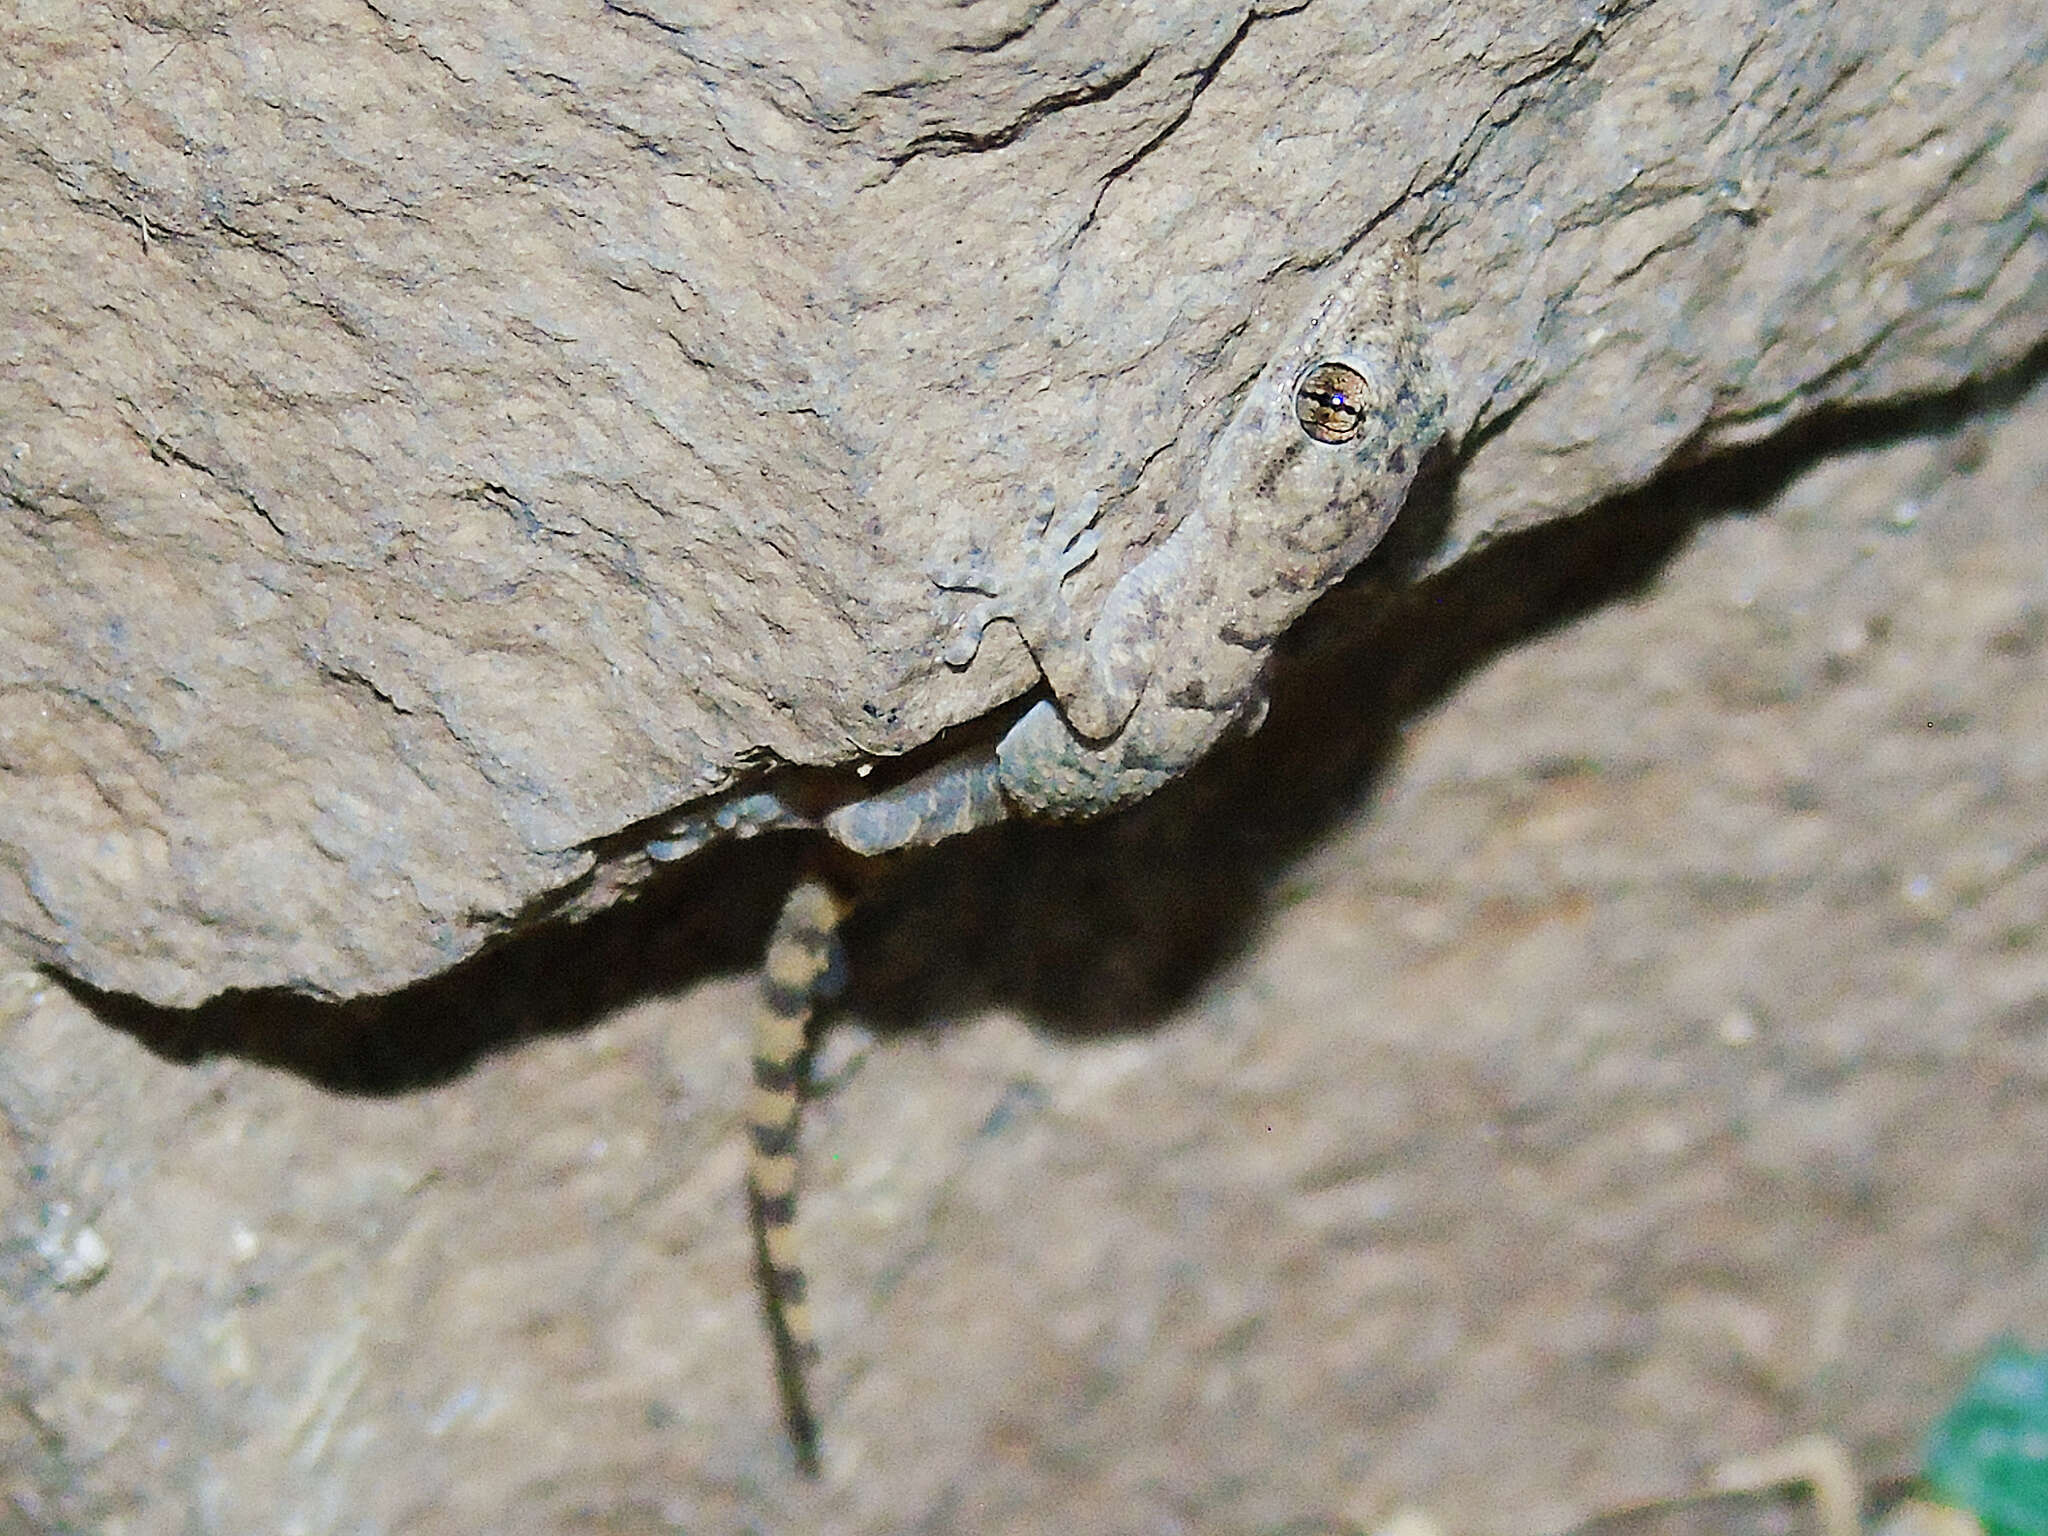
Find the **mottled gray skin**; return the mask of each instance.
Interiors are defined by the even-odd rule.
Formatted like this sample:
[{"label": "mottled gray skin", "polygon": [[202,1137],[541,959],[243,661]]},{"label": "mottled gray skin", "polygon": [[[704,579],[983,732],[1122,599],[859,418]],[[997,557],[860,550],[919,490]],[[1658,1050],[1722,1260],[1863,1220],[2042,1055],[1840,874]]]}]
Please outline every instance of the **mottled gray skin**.
[{"label": "mottled gray skin", "polygon": [[[1402,504],[1422,458],[1444,430],[1445,393],[1421,325],[1411,253],[1404,243],[1365,247],[1345,260],[1313,306],[1285,333],[1200,466],[1192,506],[1166,539],[1115,582],[1097,613],[1083,615],[1065,598],[1065,580],[1096,555],[1099,499],[1091,494],[1068,513],[1048,513],[1019,568],[994,568],[980,555],[935,578],[942,590],[981,597],[958,625],[946,660],[961,667],[971,662],[987,625],[1004,619],[1018,627],[1054,694],[1027,711],[989,756],[955,764],[835,813],[826,824],[836,838],[861,852],[928,840],[1008,810],[1050,820],[1090,817],[1139,799],[1185,771],[1233,728],[1255,728],[1264,711],[1264,669],[1273,643],[1314,600],[1375,548]],[[1356,434],[1342,443],[1319,442],[1303,428],[1296,409],[1297,385],[1322,362],[1342,363],[1362,375],[1364,419]]]}]

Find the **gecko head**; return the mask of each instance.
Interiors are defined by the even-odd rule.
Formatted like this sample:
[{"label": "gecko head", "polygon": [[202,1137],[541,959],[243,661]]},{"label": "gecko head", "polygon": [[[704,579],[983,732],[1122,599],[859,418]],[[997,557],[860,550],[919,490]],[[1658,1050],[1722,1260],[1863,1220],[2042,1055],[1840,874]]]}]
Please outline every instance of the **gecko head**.
[{"label": "gecko head", "polygon": [[[1273,380],[1276,391],[1285,389],[1296,439],[1289,453],[1322,460],[1335,473],[1403,474],[1398,458],[1404,450],[1425,449],[1442,433],[1445,402],[1442,381],[1419,333],[1419,320],[1410,327],[1383,321],[1360,326],[1347,336],[1329,338],[1286,378]],[[1274,413],[1285,422],[1285,410]]]},{"label": "gecko head", "polygon": [[1361,557],[1386,529],[1424,455],[1442,431],[1444,401],[1432,366],[1398,334],[1344,338],[1348,345],[1319,353],[1274,383],[1266,437],[1241,485],[1263,509],[1258,517],[1297,549],[1321,548],[1348,562]]},{"label": "gecko head", "polygon": [[1250,590],[1239,598],[1235,626],[1246,635],[1272,637],[1295,619],[1308,599],[1330,586],[1367,555],[1390,527],[1425,456],[1446,430],[1447,394],[1421,310],[1413,253],[1405,242],[1362,247],[1328,277],[1319,299],[1281,336],[1238,409],[1204,455],[1198,480],[1201,509],[1222,528]]}]

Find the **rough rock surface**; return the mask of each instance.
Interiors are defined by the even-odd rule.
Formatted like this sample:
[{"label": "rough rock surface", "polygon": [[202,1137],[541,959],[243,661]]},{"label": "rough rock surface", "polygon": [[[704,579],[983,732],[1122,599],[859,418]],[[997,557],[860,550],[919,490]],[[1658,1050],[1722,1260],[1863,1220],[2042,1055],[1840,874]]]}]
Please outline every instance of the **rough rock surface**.
[{"label": "rough rock surface", "polygon": [[54,0],[0,16],[0,927],[25,954],[99,987],[177,1006],[247,987],[354,997],[430,977],[535,916],[596,910],[649,875],[648,839],[673,852],[778,817],[739,795],[799,783],[777,765],[844,771],[827,796],[1031,688],[1036,673],[1012,636],[953,673],[929,569],[937,551],[1014,540],[1043,499],[1105,495],[1104,552],[1076,588],[1084,603],[1175,522],[1191,465],[1319,268],[1370,231],[1414,236],[1453,406],[1452,490],[1402,557],[1419,571],[1642,482],[1674,459],[1770,433],[1821,405],[1938,389],[2014,362],[2047,331],[2048,19],[2030,5],[1325,4],[630,5],[91,6]]},{"label": "rough rock surface", "polygon": [[710,851],[640,903],[505,946],[379,1017],[282,997],[104,1022],[28,971],[0,984],[0,1506],[23,1532],[583,1533],[1270,1532],[1355,1536],[1412,1502],[1467,1536],[1533,1536],[1630,1500],[1698,1490],[1714,1462],[1816,1429],[1843,1435],[1869,1472],[1898,1472],[1984,1342],[2009,1329],[2048,1343],[2048,764],[2048,388],[2021,401],[1962,395],[1927,413],[1858,413],[1825,440],[1747,451],[1580,520],[1502,542],[1383,612],[1371,590],[1347,587],[1298,637],[1265,731],[1120,819],[955,841],[906,866],[851,936],[857,992],[826,1046],[839,1084],[813,1108],[803,1222],[823,1343],[824,1480],[801,1485],[781,1443],[742,1218],[740,1178],[750,960],[787,873],[773,844]]}]

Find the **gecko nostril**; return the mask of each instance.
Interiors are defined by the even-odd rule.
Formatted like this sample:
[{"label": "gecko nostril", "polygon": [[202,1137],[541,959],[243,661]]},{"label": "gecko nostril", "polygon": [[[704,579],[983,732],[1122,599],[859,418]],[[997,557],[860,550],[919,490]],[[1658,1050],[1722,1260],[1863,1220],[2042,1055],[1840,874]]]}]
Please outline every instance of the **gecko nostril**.
[{"label": "gecko nostril", "polygon": [[1357,435],[1363,423],[1373,389],[1367,378],[1357,370],[1340,362],[1324,361],[1312,365],[1299,379],[1294,392],[1295,411],[1302,428],[1312,439],[1327,444],[1343,444]]}]

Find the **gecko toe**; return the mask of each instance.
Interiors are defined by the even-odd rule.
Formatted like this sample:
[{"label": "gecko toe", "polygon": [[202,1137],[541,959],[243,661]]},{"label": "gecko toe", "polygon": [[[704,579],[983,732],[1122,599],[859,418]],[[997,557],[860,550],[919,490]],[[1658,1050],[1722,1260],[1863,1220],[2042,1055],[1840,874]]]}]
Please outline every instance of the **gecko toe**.
[{"label": "gecko toe", "polygon": [[977,545],[959,557],[927,567],[926,575],[936,588],[944,592],[970,593],[992,598],[996,592],[996,579],[994,563],[986,549]]},{"label": "gecko toe", "polygon": [[1048,511],[1043,542],[1049,547],[1063,552],[1072,561],[1064,568],[1069,573],[1093,553],[1100,540],[1096,525],[1101,513],[1101,493],[1092,489],[1070,508],[1062,512]]},{"label": "gecko toe", "polygon": [[957,622],[941,656],[946,665],[956,670],[964,669],[972,663],[978,653],[987,626],[999,615],[993,602],[982,602]]},{"label": "gecko toe", "polygon": [[1083,528],[1067,545],[1055,565],[1058,581],[1063,581],[1093,558],[1099,550],[1101,539],[1099,530],[1091,526]]}]

